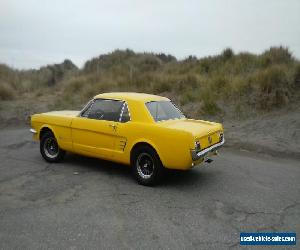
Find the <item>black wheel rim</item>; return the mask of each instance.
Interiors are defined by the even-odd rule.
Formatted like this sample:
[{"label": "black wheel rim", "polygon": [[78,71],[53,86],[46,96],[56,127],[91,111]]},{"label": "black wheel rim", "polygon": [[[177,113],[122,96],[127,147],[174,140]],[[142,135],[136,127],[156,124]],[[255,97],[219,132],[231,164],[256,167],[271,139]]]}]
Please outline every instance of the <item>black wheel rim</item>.
[{"label": "black wheel rim", "polygon": [[43,146],[45,154],[48,158],[54,158],[58,156],[59,152],[59,148],[57,143],[55,139],[50,137],[51,138],[47,138],[44,143],[44,148]]},{"label": "black wheel rim", "polygon": [[148,179],[153,175],[155,164],[154,166],[154,162],[151,156],[147,153],[141,153],[138,157],[136,163],[137,171],[139,175],[140,176],[144,179]]}]

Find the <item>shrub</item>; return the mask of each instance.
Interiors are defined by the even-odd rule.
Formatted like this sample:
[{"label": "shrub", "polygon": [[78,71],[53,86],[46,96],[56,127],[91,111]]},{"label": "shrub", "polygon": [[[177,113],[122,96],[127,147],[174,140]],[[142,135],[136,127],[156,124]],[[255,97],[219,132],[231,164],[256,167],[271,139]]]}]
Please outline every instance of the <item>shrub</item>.
[{"label": "shrub", "polygon": [[183,94],[180,97],[180,104],[183,105],[190,103],[195,102],[199,97],[197,92],[187,92]]},{"label": "shrub", "polygon": [[14,98],[15,94],[14,89],[8,84],[4,82],[0,82],[0,100],[12,100]]},{"label": "shrub", "polygon": [[244,75],[251,74],[256,70],[261,67],[261,64],[259,63],[258,56],[248,53],[243,52],[233,57],[231,61],[225,62],[222,68],[223,73],[227,75]]},{"label": "shrub", "polygon": [[164,82],[160,83],[155,83],[153,87],[154,94],[155,93],[161,93],[169,91],[171,91],[171,84],[167,82]]},{"label": "shrub", "polygon": [[194,74],[187,74],[184,80],[186,83],[187,87],[189,87],[193,89],[194,89],[198,86],[199,82],[197,76]]},{"label": "shrub", "polygon": [[234,53],[232,49],[231,48],[227,48],[224,50],[223,51],[221,55],[221,56],[225,61],[232,58],[234,55]]},{"label": "shrub", "polygon": [[83,88],[85,81],[86,83],[86,79],[85,77],[81,77],[79,78],[75,78],[71,79],[68,83],[67,81],[66,87],[64,91],[67,92],[73,93],[80,92]]},{"label": "shrub", "polygon": [[290,88],[286,72],[286,68],[282,66],[273,66],[271,67],[259,72],[256,77],[256,84],[258,85],[259,97],[258,103],[260,108],[265,109],[271,109],[275,107],[280,107],[286,104],[288,100]]},{"label": "shrub", "polygon": [[263,53],[261,57],[263,66],[268,66],[274,64],[284,64],[291,63],[293,60],[292,55],[289,51],[287,47],[279,46],[281,47],[272,47],[268,50]]},{"label": "shrub", "polygon": [[239,102],[241,102],[243,98],[247,103],[254,103],[251,101],[253,94],[253,89],[254,91],[253,84],[254,80],[250,77],[235,77],[228,85],[224,92],[224,93],[228,99],[230,98],[232,99],[234,103]]},{"label": "shrub", "polygon": [[100,70],[106,70],[116,65],[123,64],[127,62],[133,57],[135,56],[135,53],[131,50],[128,49],[123,51],[121,50],[116,50],[111,53],[105,54],[87,61],[85,64],[83,69],[85,73],[97,72]]},{"label": "shrub", "polygon": [[201,93],[200,98],[202,102],[201,109],[202,113],[210,115],[217,115],[221,110],[217,104],[216,102],[216,98],[214,94],[211,90],[207,89],[202,92]]},{"label": "shrub", "polygon": [[163,53],[159,53],[161,54],[156,54],[156,55],[162,62],[166,63],[174,61],[175,62],[177,61],[176,57],[173,56],[169,54],[167,55]]},{"label": "shrub", "polygon": [[224,92],[224,89],[226,89],[228,84],[228,83],[227,79],[223,76],[222,75],[218,75],[211,80],[211,85],[210,85],[213,92],[220,93],[220,92]]},{"label": "shrub", "polygon": [[146,54],[137,59],[136,66],[136,67],[140,69],[140,71],[145,72],[154,71],[158,69],[161,66],[162,62],[159,58],[151,54]]},{"label": "shrub", "polygon": [[297,65],[295,69],[294,78],[294,85],[298,88],[300,88],[300,64],[297,64]]}]

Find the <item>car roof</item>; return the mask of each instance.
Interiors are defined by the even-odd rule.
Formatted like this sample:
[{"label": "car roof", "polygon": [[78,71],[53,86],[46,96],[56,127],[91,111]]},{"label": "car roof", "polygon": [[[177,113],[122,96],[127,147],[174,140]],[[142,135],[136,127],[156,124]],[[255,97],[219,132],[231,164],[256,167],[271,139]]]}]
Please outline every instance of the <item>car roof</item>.
[{"label": "car roof", "polygon": [[100,98],[109,99],[114,99],[127,101],[131,100],[147,102],[152,101],[169,101],[169,99],[168,98],[156,95],[142,93],[130,92],[112,92],[108,93],[103,93],[95,96],[94,98],[96,99]]}]

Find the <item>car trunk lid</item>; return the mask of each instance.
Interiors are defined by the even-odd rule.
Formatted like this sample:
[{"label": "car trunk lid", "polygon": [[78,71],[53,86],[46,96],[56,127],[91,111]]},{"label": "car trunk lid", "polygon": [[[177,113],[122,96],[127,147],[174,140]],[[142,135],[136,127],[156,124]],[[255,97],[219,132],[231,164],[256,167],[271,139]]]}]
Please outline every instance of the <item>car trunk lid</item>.
[{"label": "car trunk lid", "polygon": [[199,141],[201,145],[201,149],[204,149],[219,142],[220,140],[220,132],[224,132],[221,124],[207,121],[200,120],[184,119],[179,119],[177,120],[172,120],[161,122],[160,122],[162,126],[170,128],[179,129],[190,133],[194,136],[195,140],[195,141]]}]

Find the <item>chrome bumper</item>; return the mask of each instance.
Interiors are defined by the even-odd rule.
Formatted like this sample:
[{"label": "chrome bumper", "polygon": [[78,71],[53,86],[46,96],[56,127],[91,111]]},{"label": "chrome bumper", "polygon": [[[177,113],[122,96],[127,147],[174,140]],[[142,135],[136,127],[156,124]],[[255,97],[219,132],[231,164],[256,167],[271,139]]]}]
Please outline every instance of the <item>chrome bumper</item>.
[{"label": "chrome bumper", "polygon": [[31,128],[30,131],[31,133],[36,134],[37,132],[37,131]]},{"label": "chrome bumper", "polygon": [[191,154],[193,162],[194,161],[196,161],[203,157],[210,152],[215,151],[219,148],[225,143],[225,140],[224,137],[222,141],[207,148],[201,151],[191,150]]}]

